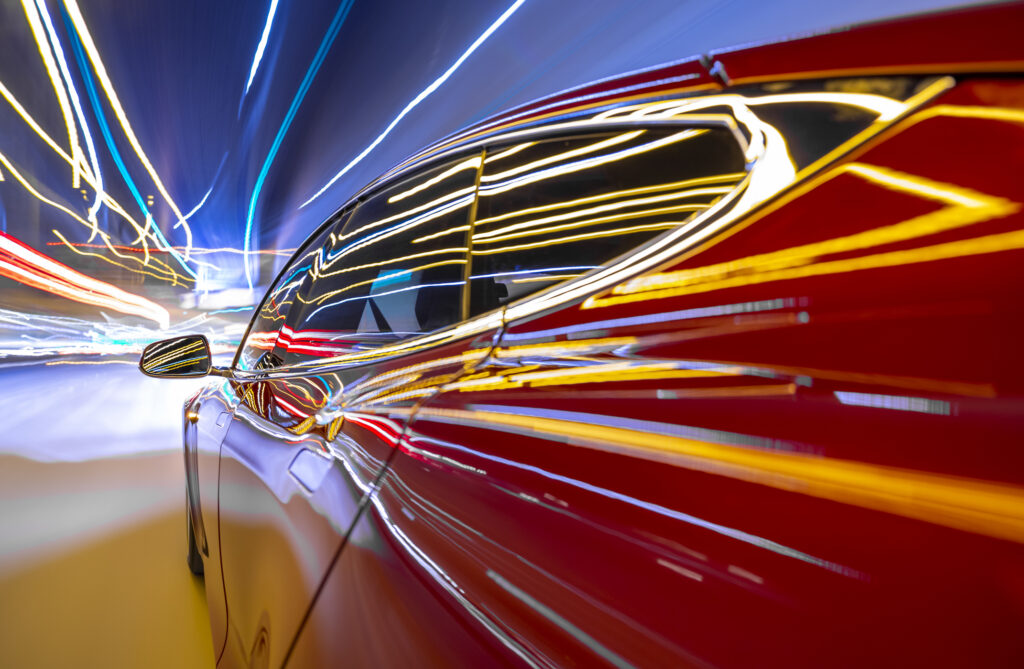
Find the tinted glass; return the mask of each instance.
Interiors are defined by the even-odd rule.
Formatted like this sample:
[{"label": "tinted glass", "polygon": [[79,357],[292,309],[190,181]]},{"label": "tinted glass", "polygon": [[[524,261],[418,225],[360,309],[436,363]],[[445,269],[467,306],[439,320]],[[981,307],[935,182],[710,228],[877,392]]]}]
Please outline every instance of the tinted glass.
[{"label": "tinted glass", "polygon": [[308,241],[291,260],[286,268],[268,292],[255,316],[239,355],[237,368],[246,371],[269,369],[281,365],[281,354],[274,350],[285,333],[285,320],[300,290],[311,281],[311,271],[323,245],[338,225],[337,223],[327,227]]},{"label": "tinted glass", "polygon": [[481,313],[528,294],[602,266],[623,253],[700,213],[735,187],[745,174],[744,158],[734,136],[724,129],[680,128],[667,129],[625,129],[620,132],[544,142],[529,142],[489,150],[482,174],[475,222],[472,232],[471,314]]},{"label": "tinted glass", "polygon": [[301,287],[296,296],[297,302],[287,320],[290,340],[282,355],[285,364],[346,353],[430,332],[458,322],[462,317],[462,294],[465,281],[468,223],[481,156],[474,155],[451,161],[375,193],[357,207],[341,233],[331,235],[315,259],[311,271],[314,281]]}]

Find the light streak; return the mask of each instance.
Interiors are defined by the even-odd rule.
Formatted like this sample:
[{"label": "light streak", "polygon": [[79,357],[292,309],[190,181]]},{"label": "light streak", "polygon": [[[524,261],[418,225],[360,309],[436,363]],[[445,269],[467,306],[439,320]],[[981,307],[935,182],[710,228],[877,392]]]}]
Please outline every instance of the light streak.
[{"label": "light streak", "polygon": [[80,182],[80,173],[81,149],[78,142],[77,129],[66,91],[52,52],[48,43],[42,23],[33,0],[22,0],[22,5],[35,40],[57,98],[64,120],[68,135],[72,159],[73,187],[78,189]]},{"label": "light streak", "polygon": [[486,410],[443,409],[421,406],[416,419],[482,426],[488,429],[526,434],[534,438],[554,439],[568,446],[627,453],[637,457],[804,495],[888,513],[964,531],[1024,543],[1024,489],[1017,486],[845,460],[719,444],[641,429],[601,424],[603,417],[580,413],[577,420],[517,414],[512,407],[490,407]]},{"label": "light streak", "polygon": [[[77,248],[110,248],[135,253],[143,253],[144,249],[132,246],[120,245],[95,244],[75,242],[67,244]],[[242,254],[244,250],[230,247],[209,248],[199,247],[192,247],[191,252],[192,256],[225,253]],[[289,257],[295,253],[296,248],[289,249],[266,249],[249,252],[254,255],[271,255]],[[150,251],[151,254],[169,252],[165,249],[155,249]],[[47,245],[65,245],[61,242],[47,242]],[[175,250],[182,251],[185,247],[179,246],[173,246]]]},{"label": "light streak", "polygon": [[[481,243],[485,240],[513,238],[515,231],[537,227],[549,223],[553,223],[591,214],[601,213],[650,204],[654,204],[679,199],[711,195],[722,195],[731,191],[733,187],[714,187],[710,188],[694,189],[673,192],[656,196],[621,201],[584,209],[577,209],[566,213],[530,220],[481,233],[474,233],[474,243]],[[600,217],[574,223],[569,225],[594,224],[631,218],[690,210],[700,210],[706,208],[705,204],[681,205],[644,210],[617,215]],[[549,231],[560,229],[570,229],[563,226],[554,226],[543,229]]]},{"label": "light streak", "polygon": [[[440,266],[459,265],[464,265],[468,262],[463,258],[435,262],[406,269],[397,270],[385,277],[380,276],[348,285],[342,288],[321,294],[309,301],[304,300],[301,296],[297,297],[301,303],[315,304],[358,287],[369,284],[379,284],[385,278],[394,283],[402,277],[408,278],[412,273]],[[365,298],[371,298],[390,293],[371,293]],[[434,284],[423,284],[418,287],[427,287]]]},{"label": "light streak", "polygon": [[328,260],[324,263],[324,268],[330,267],[333,263],[337,262],[342,258],[366,246],[394,236],[429,221],[467,206],[472,202],[472,195],[468,195],[453,202],[389,228],[379,231],[350,244],[342,249],[328,256]]},{"label": "light streak", "polygon": [[314,78],[318,72],[352,5],[354,0],[343,0],[340,4],[296,93],[283,120],[255,182],[247,213],[243,246],[243,262],[248,288],[253,289],[252,270],[248,261],[248,255],[256,204],[271,165],[296,114]]},{"label": "light streak", "polygon": [[481,163],[480,156],[478,155],[456,164],[450,168],[430,179],[426,180],[414,187],[392,196],[388,198],[387,203],[391,204],[411,196],[440,182],[457,173],[471,169],[479,169]]},{"label": "light streak", "polygon": [[734,187],[747,173],[730,173],[721,175],[691,179],[675,182],[610,192],[571,200],[560,201],[552,204],[527,208],[492,217],[477,219],[474,224],[478,226],[522,216],[571,207],[573,208],[606,200],[669,190],[726,183]]},{"label": "light streak", "polygon": [[183,217],[184,218],[175,223],[173,227],[176,228],[186,221],[202,207],[205,203],[212,192],[214,186],[211,186],[197,205]]},{"label": "light streak", "polygon": [[446,81],[463,63],[466,59],[523,4],[526,0],[516,0],[495,22],[491,24],[447,70],[404,107],[400,112],[378,136],[368,146],[337,173],[318,191],[300,206],[305,207],[322,194],[341,177],[349,171],[376,147],[408,113]]},{"label": "light streak", "polygon": [[[118,209],[132,224],[140,235],[135,242],[142,241],[145,249],[144,239],[146,234],[152,235],[157,245],[170,249],[170,244],[164,237],[158,226],[153,225],[152,217],[121,156],[105,118],[100,101],[91,76],[83,46],[72,26],[68,24],[68,32],[71,38],[72,48],[79,66],[86,89],[102,134],[114,161],[145,218],[145,226],[140,226],[119,207]],[[186,225],[187,241],[185,258],[171,250],[172,254],[186,272],[195,278],[195,273],[187,264],[188,249],[191,244],[191,232]],[[65,11],[64,18],[70,19]],[[146,260],[148,263],[149,257],[147,252]]]},{"label": "light streak", "polygon": [[[154,277],[163,281],[171,281],[173,285],[183,285],[192,280],[175,272],[167,265],[156,260],[151,264],[143,264],[144,267],[152,267],[157,271],[146,271],[132,268],[125,264],[116,261],[101,254],[78,250],[60,233],[55,228],[52,233],[62,241],[58,243],[65,246],[75,253],[84,256],[96,257],[104,261],[132,272]],[[133,257],[128,258],[141,263],[140,259]],[[156,273],[162,272],[171,276]],[[102,248],[100,245],[93,245]],[[164,270],[161,266],[166,267]]]},{"label": "light streak", "polygon": [[420,243],[433,240],[448,235],[470,230],[470,225],[464,225],[462,226],[454,226],[442,229],[441,231],[413,239],[412,244]]},{"label": "light streak", "polygon": [[897,223],[845,236],[707,266],[640,277],[614,288],[611,297],[588,300],[588,307],[641,299],[654,299],[782,280],[893,266],[900,263],[926,262],[968,255],[996,252],[990,247],[994,239],[1006,239],[1006,251],[1016,247],[1016,232],[932,246],[826,262],[815,262],[822,256],[867,249],[892,243],[908,241],[1009,215],[1019,210],[1021,205],[1005,199],[881,167],[851,162],[823,176],[822,183],[848,172],[888,189],[946,204],[944,208]]},{"label": "light streak", "polygon": [[565,280],[582,276],[582,274],[563,274],[561,275],[555,274],[546,275],[537,277],[514,279],[510,282],[514,284],[537,282],[545,282],[559,280]]},{"label": "light streak", "polygon": [[951,415],[951,406],[949,402],[925,398],[839,391],[835,391],[834,394],[841,404],[847,405],[943,415]]},{"label": "light streak", "polygon": [[[426,442],[469,454],[474,457],[537,474],[547,479],[556,481],[640,508],[676,520],[699,527],[760,548],[850,577],[862,578],[861,574],[848,567],[816,557],[766,538],[716,523],[669,508],[559,474],[520,461],[512,460],[481,451],[474,450],[459,444],[417,435],[411,439],[417,442]],[[449,419],[435,418],[439,422],[456,422]],[[408,439],[404,442],[410,445]]]},{"label": "light streak", "polygon": [[467,250],[465,247],[453,247],[402,256],[366,264],[355,266],[350,266],[327,273],[322,272],[318,273],[318,277],[325,277],[336,276],[345,273],[373,268],[424,257],[449,253],[461,253]]},{"label": "light streak", "polygon": [[[473,240],[474,244],[498,243],[505,241],[569,230],[612,222],[622,221],[659,215],[699,211],[706,209],[708,205],[698,204],[688,204],[669,207],[665,207],[589,219],[539,228],[527,229],[523,231],[504,234],[504,230],[493,231],[487,238],[479,239],[475,235]],[[603,231],[609,234],[621,234],[616,231],[624,228],[615,228]]]},{"label": "light streak", "polygon": [[[447,193],[428,202],[387,217],[364,224],[348,233],[336,236],[337,241],[348,239],[361,233],[421,212],[435,208],[435,212],[440,211],[446,214],[449,210],[441,206],[458,198],[462,198],[459,202],[468,202],[465,196],[472,196],[474,190],[473,185]],[[422,220],[432,220],[430,217]]]},{"label": "light streak", "polygon": [[[54,152],[69,164],[73,163],[72,157],[65,152],[37,123],[4,85],[0,81],[0,93],[31,128]],[[82,176],[93,186],[98,195],[102,196],[104,202],[113,211],[119,214],[142,236],[147,234],[139,224],[107,193],[102,190],[101,186],[88,171],[83,170]],[[18,180],[39,199],[52,203],[41,196],[23,179]],[[92,229],[92,224],[83,220],[83,224]],[[148,253],[147,248],[144,243],[144,252]],[[71,214],[80,220],[76,214]],[[87,79],[87,84],[91,83]]]},{"label": "light streak", "polygon": [[[85,140],[90,159],[94,179],[95,197],[94,202],[88,213],[88,220],[97,226],[96,216],[103,203],[103,180],[94,142],[89,129],[81,102],[67,63],[62,46],[54,28],[44,0],[35,0],[38,9],[43,21],[59,66],[66,85]],[[90,242],[98,232],[98,228],[94,226],[94,231],[90,237]]]},{"label": "light streak", "polygon": [[[551,246],[589,239],[616,236],[654,230],[675,228],[686,221],[662,221],[656,223],[636,225],[595,232],[564,236],[531,243],[506,246],[494,249],[480,250],[475,247],[472,251],[472,255],[490,255],[500,253],[524,250],[546,246]],[[494,242],[503,240],[490,240]]]},{"label": "light streak", "polygon": [[558,153],[523,164],[499,173],[482,175],[481,183],[488,183],[512,177],[522,173],[532,171],[538,168],[565,160],[593,153],[609,147],[627,142],[644,134],[645,130],[635,130],[617,135],[574,149]]},{"label": "light streak", "polygon": [[[69,215],[85,227],[91,227],[89,223],[83,219],[77,213],[57,202],[47,198],[37,191],[13,166],[4,154],[0,153],[0,162],[7,167],[18,181],[32,195],[41,201],[60,210]],[[100,236],[104,240],[106,247],[116,256],[123,259],[127,259],[130,257],[119,254],[110,243],[108,234],[101,231]],[[131,259],[137,262],[143,265],[147,265],[149,261],[147,253],[146,262],[141,261],[136,258]],[[180,280],[187,281],[188,279],[180,276]],[[178,276],[177,274],[171,271],[171,275]]]},{"label": "light streak", "polygon": [[168,328],[170,316],[166,309],[142,297],[129,293],[109,284],[80,273],[34,250],[4,233],[0,233],[0,274],[30,286],[82,303],[106,307],[122,313],[137,315],[157,322],[161,328]]},{"label": "light streak", "polygon": [[[158,190],[178,219],[182,221],[182,215],[144,151],[135,134],[121,104],[78,7],[76,0],[64,0],[64,5],[67,9],[67,14],[72,22],[88,55],[94,70],[104,90],[125,135],[143,166],[149,174]],[[186,236],[186,249],[190,248],[192,243],[191,230],[187,223],[183,223]],[[187,266],[188,254],[187,249],[184,257],[179,259],[184,269],[194,277],[194,272]],[[152,219],[147,218],[147,227]],[[88,78],[83,71],[83,78]]]},{"label": "light streak", "polygon": [[276,12],[278,4],[278,0],[271,0],[270,6],[263,31],[255,53],[249,76],[243,93],[243,97],[248,92],[262,59]]},{"label": "light streak", "polygon": [[490,186],[481,186],[479,196],[483,197],[492,196],[539,181],[587,169],[644,153],[672,144],[699,136],[708,131],[688,129],[662,138],[613,153],[606,154],[546,169],[501,183]]},{"label": "light streak", "polygon": [[[339,301],[324,305],[311,312],[307,318],[311,319],[319,312],[324,309],[332,307],[345,303],[358,300],[368,300],[399,293],[424,289],[431,288],[451,286],[461,286],[464,282],[460,280],[456,282],[452,282],[428,284],[421,284],[370,295],[347,298]],[[466,261],[451,261],[454,263],[462,264]],[[334,291],[336,293],[342,291]]]}]

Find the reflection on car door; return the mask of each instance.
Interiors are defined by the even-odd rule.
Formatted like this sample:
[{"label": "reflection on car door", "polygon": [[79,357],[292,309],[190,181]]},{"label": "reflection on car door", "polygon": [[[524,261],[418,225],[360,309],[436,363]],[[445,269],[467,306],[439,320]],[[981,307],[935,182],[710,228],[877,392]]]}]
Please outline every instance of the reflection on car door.
[{"label": "reflection on car door", "polygon": [[[450,333],[462,317],[466,259],[465,232],[480,161],[475,154],[420,172],[365,199],[314,238],[278,279],[244,343],[232,391],[240,403],[223,444],[220,477],[221,551],[229,621],[229,662],[281,664],[323,577],[337,555],[366,495],[398,444],[407,413],[438,373],[447,381],[486,355],[500,319],[466,337]],[[449,358],[449,368],[439,369],[423,363]]]}]

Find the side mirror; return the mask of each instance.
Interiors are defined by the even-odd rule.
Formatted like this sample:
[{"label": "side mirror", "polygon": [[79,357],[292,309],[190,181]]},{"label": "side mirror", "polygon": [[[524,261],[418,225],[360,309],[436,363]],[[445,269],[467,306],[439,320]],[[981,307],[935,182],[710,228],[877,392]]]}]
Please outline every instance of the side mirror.
[{"label": "side mirror", "polygon": [[140,370],[148,376],[160,378],[192,378],[206,376],[212,372],[216,373],[220,371],[213,368],[208,340],[202,335],[189,335],[155,342],[149,345],[143,351],[139,365]]}]

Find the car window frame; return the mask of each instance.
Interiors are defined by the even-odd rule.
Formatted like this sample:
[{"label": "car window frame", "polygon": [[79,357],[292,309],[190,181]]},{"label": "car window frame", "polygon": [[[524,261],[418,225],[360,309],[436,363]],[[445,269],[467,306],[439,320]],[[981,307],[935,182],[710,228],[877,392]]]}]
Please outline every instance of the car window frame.
[{"label": "car window frame", "polygon": [[[330,225],[337,224],[346,211],[350,214],[363,202],[395,183],[454,159],[478,153],[485,158],[488,150],[510,143],[525,141],[557,140],[625,129],[718,128],[730,132],[745,155],[749,147],[747,139],[732,115],[722,114],[695,114],[682,118],[609,119],[568,121],[512,130],[499,130],[454,146],[389,172],[361,189],[314,231],[268,287],[275,285],[283,273],[299,255],[307,250],[308,243]],[[242,348],[241,344],[231,367],[233,378],[239,381],[294,377],[362,364],[368,359],[376,361],[395,358],[440,342],[477,334],[504,322],[503,314],[507,309],[536,301],[551,293],[589,280],[593,275],[621,265],[628,259],[671,234],[673,230],[668,230],[614,258],[605,266],[530,294],[497,309],[472,316],[438,330],[374,349],[370,353],[385,349],[383,355],[350,354],[328,359],[319,365],[298,363],[260,371],[238,370],[237,364]],[[728,200],[745,189],[751,165],[747,164],[748,175],[722,200]],[[717,216],[717,206],[701,214],[698,218]],[[474,193],[470,226],[475,218],[477,193]],[[246,341],[255,319],[254,315],[241,342]],[[464,304],[469,290],[468,282],[462,287]],[[603,283],[592,288],[594,292],[604,287]]]}]

